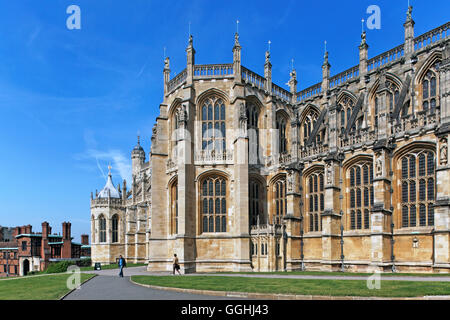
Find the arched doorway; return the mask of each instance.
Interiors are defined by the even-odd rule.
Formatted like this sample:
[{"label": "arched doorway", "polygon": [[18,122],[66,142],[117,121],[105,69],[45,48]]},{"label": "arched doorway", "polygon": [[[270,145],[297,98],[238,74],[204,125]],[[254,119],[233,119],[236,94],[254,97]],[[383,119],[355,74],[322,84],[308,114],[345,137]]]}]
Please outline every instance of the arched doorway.
[{"label": "arched doorway", "polygon": [[28,274],[29,270],[29,260],[27,259],[26,258],[23,262],[23,275],[26,276]]}]

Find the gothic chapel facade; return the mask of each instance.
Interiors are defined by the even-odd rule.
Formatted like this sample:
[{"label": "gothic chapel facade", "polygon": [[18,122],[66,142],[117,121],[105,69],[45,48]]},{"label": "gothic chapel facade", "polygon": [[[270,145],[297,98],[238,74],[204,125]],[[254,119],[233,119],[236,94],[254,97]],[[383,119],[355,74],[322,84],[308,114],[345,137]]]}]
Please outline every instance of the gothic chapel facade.
[{"label": "gothic chapel facade", "polygon": [[126,183],[116,188],[110,175],[104,189],[91,198],[92,262],[113,263],[121,253],[129,262],[146,262],[150,271],[171,271],[173,254],[177,253],[183,272],[306,270],[390,271],[415,272],[450,272],[450,165],[448,157],[448,142],[450,138],[450,22],[415,38],[410,6],[404,26],[405,42],[399,46],[368,60],[365,32],[361,38],[358,65],[331,77],[327,52],[324,58],[321,83],[297,92],[296,71],[291,71],[288,91],[272,83],[270,54],[266,53],[263,77],[241,66],[241,49],[238,33],[235,37],[232,64],[196,65],[192,36],[187,44],[187,68],[170,80],[169,58],[164,62],[164,98],[153,131],[149,162],[139,142],[132,152],[133,181],[128,191]]}]

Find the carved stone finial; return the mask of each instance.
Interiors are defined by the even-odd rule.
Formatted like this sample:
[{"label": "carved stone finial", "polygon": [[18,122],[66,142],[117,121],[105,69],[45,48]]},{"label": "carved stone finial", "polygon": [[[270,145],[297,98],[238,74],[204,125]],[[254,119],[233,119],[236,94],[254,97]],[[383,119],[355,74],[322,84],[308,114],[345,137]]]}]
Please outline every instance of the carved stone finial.
[{"label": "carved stone finial", "polygon": [[361,45],[367,44],[366,43],[366,33],[364,30],[361,35]]},{"label": "carved stone finial", "polygon": [[267,51],[265,53],[265,62],[266,64],[270,63],[270,53],[271,52]]},{"label": "carved stone finial", "polygon": [[412,19],[412,14],[413,6],[410,5],[408,8],[407,15],[407,20],[405,21],[411,21]]},{"label": "carved stone finial", "polygon": [[170,61],[169,57],[166,57],[164,61],[164,69],[170,69]]}]

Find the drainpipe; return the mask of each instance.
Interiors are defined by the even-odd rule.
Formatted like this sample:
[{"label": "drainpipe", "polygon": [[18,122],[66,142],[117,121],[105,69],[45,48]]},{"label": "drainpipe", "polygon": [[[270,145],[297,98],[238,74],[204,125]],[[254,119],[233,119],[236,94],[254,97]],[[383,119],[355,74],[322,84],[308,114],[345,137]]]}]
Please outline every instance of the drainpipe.
[{"label": "drainpipe", "polygon": [[8,251],[6,251],[7,255],[6,260],[6,268],[7,266],[6,273],[6,277],[9,277],[9,258],[10,252]]},{"label": "drainpipe", "polygon": [[344,243],[343,232],[344,228],[342,224],[341,225],[341,229],[340,227],[341,233],[341,238],[340,242],[341,248],[341,272],[345,272],[344,257]]},{"label": "drainpipe", "polygon": [[301,244],[300,248],[301,250],[300,254],[301,262],[301,271],[305,271],[304,256],[304,242],[303,237],[304,233],[303,228],[303,216],[301,216],[300,219],[300,228]]},{"label": "drainpipe", "polygon": [[395,244],[394,235],[394,223],[391,223],[391,254],[392,268],[392,272],[395,273],[396,271],[395,263],[394,248],[394,242]]},{"label": "drainpipe", "polygon": [[432,266],[436,265],[435,264],[435,228],[433,228],[432,231]]}]

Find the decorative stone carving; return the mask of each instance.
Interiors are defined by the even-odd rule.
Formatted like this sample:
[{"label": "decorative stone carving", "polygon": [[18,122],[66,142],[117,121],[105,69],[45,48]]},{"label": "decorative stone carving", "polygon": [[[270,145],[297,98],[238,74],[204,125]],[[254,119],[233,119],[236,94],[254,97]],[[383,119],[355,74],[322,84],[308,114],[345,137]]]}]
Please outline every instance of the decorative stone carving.
[{"label": "decorative stone carving", "polygon": [[440,142],[440,164],[442,165],[446,165],[448,161],[448,151],[447,140],[446,138],[442,138]]},{"label": "decorative stone carving", "polygon": [[180,128],[184,128],[187,124],[188,117],[186,105],[183,105],[177,109],[176,118],[178,123],[178,127]]},{"label": "decorative stone carving", "polygon": [[295,182],[295,172],[293,170],[289,170],[291,171],[288,171],[287,182],[287,191],[290,192],[296,191],[294,190],[296,189]]},{"label": "decorative stone carving", "polygon": [[382,176],[383,169],[382,158],[382,157],[380,153],[377,154],[376,165],[376,176],[378,177]]},{"label": "decorative stone carving", "polygon": [[239,108],[239,122],[240,136],[247,136],[247,116],[246,107],[244,103],[240,103]]},{"label": "decorative stone carving", "polygon": [[333,181],[332,166],[331,163],[328,163],[326,167],[326,174],[327,184],[330,185],[334,182]]}]

